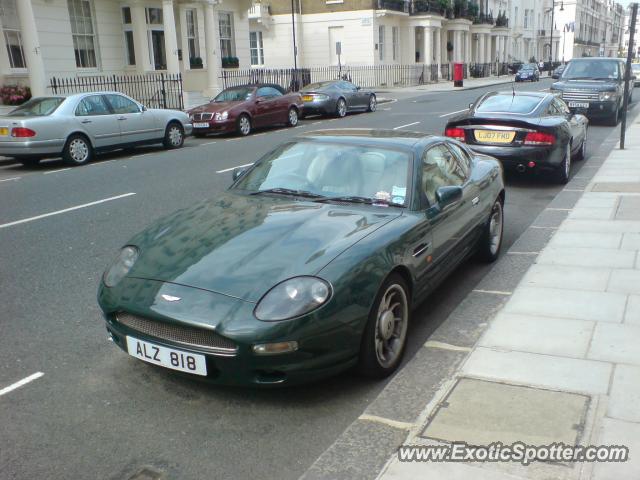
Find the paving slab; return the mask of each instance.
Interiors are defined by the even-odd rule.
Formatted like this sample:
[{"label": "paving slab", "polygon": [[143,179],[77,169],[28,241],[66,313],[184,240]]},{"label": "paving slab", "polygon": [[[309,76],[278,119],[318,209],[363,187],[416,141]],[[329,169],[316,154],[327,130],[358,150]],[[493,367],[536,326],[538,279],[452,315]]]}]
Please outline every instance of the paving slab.
[{"label": "paving slab", "polygon": [[500,313],[492,322],[488,331],[484,334],[479,343],[483,346],[517,351],[578,358],[585,358],[594,327],[594,322],[556,318]]},{"label": "paving slab", "polygon": [[624,233],[640,233],[640,221],[618,220],[619,221],[596,220],[587,220],[569,219],[562,224],[562,231],[585,232],[595,232]]},{"label": "paving slab", "polygon": [[587,233],[568,232],[560,230],[553,237],[549,243],[550,247],[575,247],[598,248],[609,248],[618,249],[621,244],[623,233],[604,233],[606,232],[597,233],[593,232]]},{"label": "paving slab", "polygon": [[640,233],[624,233],[622,238],[621,249],[632,250],[640,250]]},{"label": "paving slab", "polygon": [[603,248],[571,247],[550,247],[541,252],[537,260],[537,264],[564,265],[572,265],[585,267],[633,268],[635,261],[635,252]]},{"label": "paving slab", "polygon": [[561,390],[598,394],[605,394],[608,390],[609,382],[612,366],[604,362],[511,351],[501,351],[484,347],[477,347],[463,366],[462,373],[468,376],[480,377],[507,382],[524,384]]},{"label": "paving slab", "polygon": [[615,419],[605,418],[602,425],[598,444],[605,445],[623,445],[628,447],[630,451],[629,460],[626,462],[618,462],[596,463],[591,480],[635,480],[640,479],[640,455],[636,452],[640,452],[640,424]]},{"label": "paving slab", "polygon": [[640,366],[636,366],[619,364],[615,368],[607,410],[607,416],[618,419],[640,423]]},{"label": "paving slab", "polygon": [[620,293],[587,291],[531,287],[518,287],[504,308],[504,312],[526,314],[540,316],[568,318],[582,320],[590,320],[604,322],[621,322],[624,314],[627,296]]},{"label": "paving slab", "polygon": [[623,323],[627,324],[640,325],[640,295],[630,295],[628,299],[627,307]]},{"label": "paving slab", "polygon": [[605,291],[609,280],[611,269],[607,268],[587,268],[571,266],[543,265],[534,264],[529,270],[522,279],[521,285],[535,287],[562,288],[570,287],[575,290],[584,290]]},{"label": "paving slab", "polygon": [[575,207],[569,214],[569,218],[576,219],[600,219],[604,220],[609,219],[613,216],[614,211],[614,207],[608,207],[604,208],[598,207]]},{"label": "paving slab", "polygon": [[413,462],[401,462],[396,459],[389,465],[387,469],[379,478],[379,480],[406,480],[410,479],[447,480],[521,480],[526,477],[518,476],[496,471],[496,470],[467,464],[457,463],[435,463]]},{"label": "paving slab", "polygon": [[616,292],[636,294],[640,294],[640,270],[636,269],[616,269],[612,270],[610,279],[608,284],[607,291],[612,292]]},{"label": "paving slab", "polygon": [[599,323],[595,328],[592,340],[587,357],[591,359],[603,361],[625,363],[636,365],[640,365],[640,326],[628,324],[621,324]]},{"label": "paving slab", "polygon": [[575,203],[575,208],[612,208],[616,205],[618,200],[617,196],[613,196],[604,198],[592,197],[586,195]]},{"label": "paving slab", "polygon": [[640,197],[630,197],[624,196],[620,201],[615,217],[616,220],[640,220]]}]

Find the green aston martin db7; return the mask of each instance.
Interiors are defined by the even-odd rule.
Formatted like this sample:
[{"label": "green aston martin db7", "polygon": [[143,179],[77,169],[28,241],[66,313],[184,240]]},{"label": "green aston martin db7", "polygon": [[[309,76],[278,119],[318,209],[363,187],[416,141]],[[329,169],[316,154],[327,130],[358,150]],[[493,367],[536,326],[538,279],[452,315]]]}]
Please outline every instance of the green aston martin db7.
[{"label": "green aston martin db7", "polygon": [[159,220],[131,239],[104,273],[98,296],[112,341],[123,350],[140,360],[221,383],[241,385],[295,384],[321,378],[354,366],[367,376],[382,378],[397,369],[403,354],[411,312],[458,264],[474,253],[489,262],[497,258],[502,242],[504,191],[502,168],[496,159],[475,153],[453,139],[416,133],[380,130],[330,130],[309,133],[281,145],[247,169],[234,171],[234,182],[225,193]]}]

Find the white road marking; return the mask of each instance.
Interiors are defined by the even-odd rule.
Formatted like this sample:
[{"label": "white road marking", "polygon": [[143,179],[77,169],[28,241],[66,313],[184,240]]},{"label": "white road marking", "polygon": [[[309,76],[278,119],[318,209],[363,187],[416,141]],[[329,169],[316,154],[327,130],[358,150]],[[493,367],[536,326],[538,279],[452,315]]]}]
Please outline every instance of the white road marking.
[{"label": "white road marking", "polygon": [[15,181],[20,179],[23,177],[13,177],[9,178],[0,180],[0,182],[2,182]]},{"label": "white road marking", "polygon": [[473,292],[497,295],[501,295],[508,296],[512,294],[512,292],[508,291],[488,290],[478,289],[474,289]]},{"label": "white road marking", "polygon": [[539,255],[540,252],[526,252],[512,251],[508,251],[507,254],[512,255]]},{"label": "white road marking", "polygon": [[0,229],[5,228],[12,226],[29,222],[48,217],[88,207],[123,198],[131,196],[137,194],[132,192],[124,194],[80,205],[61,210],[55,211],[40,215],[19,220],[3,224],[0,224]]},{"label": "white road marking", "polygon": [[33,381],[43,376],[45,374],[42,372],[37,372],[11,385],[0,390],[0,396],[4,395]]},{"label": "white road marking", "polygon": [[208,142],[202,143],[200,144],[201,146],[214,144],[217,142],[215,141],[212,141]]},{"label": "white road marking", "polygon": [[557,230],[558,228],[559,227],[542,226],[530,225],[529,228],[536,229],[544,229]]},{"label": "white road marking", "polygon": [[386,418],[373,415],[366,414],[362,414],[359,418],[361,420],[370,421],[383,424],[395,428],[403,430],[409,430],[413,428],[414,424],[394,420]]},{"label": "white road marking", "polygon": [[452,112],[444,114],[439,116],[439,118],[442,118],[467,111],[469,110],[467,109],[463,109],[461,110]]},{"label": "white road marking", "polygon": [[311,125],[314,125],[322,123],[322,121],[318,121],[311,123]]},{"label": "white road marking", "polygon": [[6,169],[14,167],[22,166],[24,164],[19,163],[15,163],[13,164],[4,165],[3,164],[2,169]]},{"label": "white road marking", "polygon": [[424,347],[429,348],[434,348],[453,351],[461,351],[468,352],[472,350],[471,348],[467,347],[458,346],[442,342],[430,340],[424,344]]},{"label": "white road marking", "polygon": [[231,171],[237,168],[240,168],[250,166],[254,164],[252,163],[248,163],[250,164],[241,165],[233,167],[232,167],[218,171],[215,172],[217,173],[223,173]]},{"label": "white road marking", "polygon": [[43,172],[44,175],[66,171],[71,169],[71,167],[66,167],[68,168],[65,168]]},{"label": "white road marking", "polygon": [[396,130],[411,126],[416,125],[420,123],[419,121],[411,123],[404,125],[398,126],[393,128],[393,130]]}]

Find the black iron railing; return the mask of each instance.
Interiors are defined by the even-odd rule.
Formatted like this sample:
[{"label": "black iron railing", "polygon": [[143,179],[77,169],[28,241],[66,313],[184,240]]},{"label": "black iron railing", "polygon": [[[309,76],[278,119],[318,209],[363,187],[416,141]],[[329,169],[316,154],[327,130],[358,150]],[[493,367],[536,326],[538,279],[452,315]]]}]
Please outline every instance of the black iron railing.
[{"label": "black iron railing", "polygon": [[414,15],[429,14],[445,15],[445,9],[443,9],[441,4],[437,2],[429,0],[414,0],[410,5],[410,14]]},{"label": "black iron railing", "polygon": [[383,10],[391,10],[398,11],[406,13],[409,13],[409,1],[405,0],[377,0],[377,8]]},{"label": "black iron railing", "polygon": [[487,77],[491,75],[491,63],[472,63],[469,68],[471,77],[476,78],[482,78]]},{"label": "black iron railing", "polygon": [[127,95],[150,108],[173,109],[184,110],[183,95],[183,83],[181,74],[172,74],[159,73],[155,74],[131,75],[86,76],[67,78],[51,77],[49,88],[52,94],[69,94],[89,92],[117,91]]}]

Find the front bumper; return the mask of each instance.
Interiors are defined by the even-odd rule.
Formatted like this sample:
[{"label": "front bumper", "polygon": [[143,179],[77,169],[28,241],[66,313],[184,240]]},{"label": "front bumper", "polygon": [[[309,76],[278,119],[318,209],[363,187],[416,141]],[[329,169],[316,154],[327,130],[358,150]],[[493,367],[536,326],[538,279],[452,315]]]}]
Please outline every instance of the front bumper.
[{"label": "front bumper", "polygon": [[208,123],[208,127],[199,127],[193,126],[193,135],[212,133],[230,133],[236,131],[236,124],[235,120],[228,119],[224,121],[218,121],[210,120],[212,121],[193,122],[196,123]]},{"label": "front bumper", "polygon": [[[253,316],[255,304],[209,291],[156,281],[127,278],[114,289],[100,287],[98,298],[111,339],[122,350],[127,351],[127,336],[186,352],[205,355],[207,371],[206,378],[183,373],[191,378],[203,378],[210,382],[219,384],[249,386],[290,385],[310,382],[333,375],[354,365],[357,360],[359,331],[337,318],[328,318],[318,313],[326,308],[294,320],[279,322],[261,322]],[[159,324],[213,332],[237,347],[231,354],[216,352],[209,346],[177,341],[175,336],[145,332],[131,328],[117,318],[121,311]],[[299,345],[297,351],[273,355],[256,355],[251,348],[256,344],[282,342],[295,340]],[[162,299],[162,294],[178,297],[181,301],[167,302]]]},{"label": "front bumper", "polygon": [[[578,108],[569,106],[570,111],[575,114],[581,114],[586,116],[590,119],[606,118],[614,114],[617,104],[617,100],[615,101],[589,101],[589,108]],[[570,101],[566,101],[568,105]]]},{"label": "front bumper", "polygon": [[[552,146],[520,146],[468,145],[471,149],[479,153],[491,156],[499,160],[503,165],[505,169],[515,169],[521,165],[530,170],[550,168],[551,169],[557,168],[563,160],[563,149],[559,149]],[[532,168],[527,166],[530,161],[535,162],[536,166]]]},{"label": "front bumper", "polygon": [[6,156],[18,158],[22,157],[43,156],[57,156],[61,154],[65,143],[65,139],[54,139],[52,140],[36,140],[14,141],[0,141],[0,156]]}]

